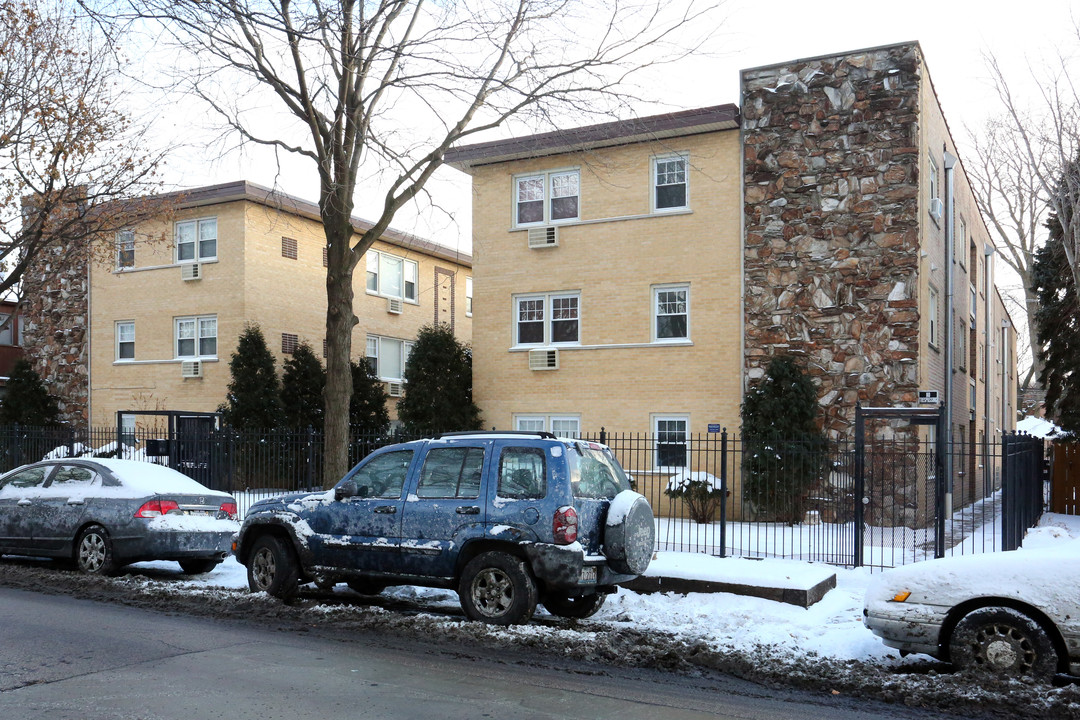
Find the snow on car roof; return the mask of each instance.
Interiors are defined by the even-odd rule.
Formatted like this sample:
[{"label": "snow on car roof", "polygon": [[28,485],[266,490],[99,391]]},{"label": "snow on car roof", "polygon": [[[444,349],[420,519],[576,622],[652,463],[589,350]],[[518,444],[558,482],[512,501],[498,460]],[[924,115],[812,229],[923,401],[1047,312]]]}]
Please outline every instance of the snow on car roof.
[{"label": "snow on car roof", "polygon": [[210,495],[228,497],[227,493],[212,490],[184,475],[167,467],[153,463],[128,460],[110,459],[94,459],[91,461],[108,469],[125,487],[148,495],[155,494],[187,494]]}]

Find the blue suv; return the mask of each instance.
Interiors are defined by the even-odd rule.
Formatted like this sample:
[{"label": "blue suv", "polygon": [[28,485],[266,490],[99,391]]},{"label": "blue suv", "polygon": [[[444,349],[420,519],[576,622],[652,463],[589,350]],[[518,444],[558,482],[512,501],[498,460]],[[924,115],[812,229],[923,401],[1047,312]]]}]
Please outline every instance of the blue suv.
[{"label": "blue suv", "polygon": [[302,583],[314,582],[326,588],[342,581],[361,594],[377,594],[390,585],[410,584],[456,589],[467,617],[500,625],[528,622],[540,602],[552,614],[580,619],[594,614],[617,585],[643,573],[652,558],[655,528],[648,500],[630,489],[628,478],[609,448],[596,443],[541,433],[458,433],[385,447],[366,457],[329,491],[288,495],[261,501],[250,507],[237,538],[235,556],[247,567],[250,590],[288,599]]}]

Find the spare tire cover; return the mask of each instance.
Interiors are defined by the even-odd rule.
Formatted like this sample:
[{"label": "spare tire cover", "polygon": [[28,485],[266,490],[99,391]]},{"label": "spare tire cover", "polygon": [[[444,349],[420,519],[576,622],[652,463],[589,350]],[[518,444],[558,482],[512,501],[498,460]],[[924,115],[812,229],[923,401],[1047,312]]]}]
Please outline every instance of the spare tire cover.
[{"label": "spare tire cover", "polygon": [[630,490],[624,490],[613,499],[609,506],[604,535],[604,553],[613,569],[619,573],[639,575],[645,572],[652,558],[655,539],[655,529],[653,515],[650,505],[644,496]]}]

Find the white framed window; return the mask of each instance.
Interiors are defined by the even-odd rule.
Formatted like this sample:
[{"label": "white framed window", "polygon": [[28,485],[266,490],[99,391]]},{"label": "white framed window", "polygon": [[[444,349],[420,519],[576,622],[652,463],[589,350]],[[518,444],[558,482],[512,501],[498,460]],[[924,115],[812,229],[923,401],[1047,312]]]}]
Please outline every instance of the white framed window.
[{"label": "white framed window", "polygon": [[415,342],[394,338],[368,335],[366,339],[366,360],[382,381],[389,382],[402,382],[404,373],[404,369]]},{"label": "white framed window", "polygon": [[217,217],[179,222],[175,223],[176,258],[177,262],[199,262],[216,259],[217,255]]},{"label": "white framed window", "polygon": [[515,345],[544,345],[575,344],[580,342],[580,296],[576,293],[552,293],[541,295],[533,295],[514,297],[515,317]]},{"label": "white framed window", "polygon": [[969,293],[970,297],[969,301],[970,305],[969,307],[970,327],[972,330],[976,330],[977,316],[977,291],[975,285],[969,285]]},{"label": "white framed window", "polygon": [[652,287],[652,337],[655,342],[676,342],[688,340],[690,328],[689,320],[690,300],[690,284],[679,284],[677,285],[658,285]]},{"label": "white framed window", "polygon": [[514,182],[514,218],[516,227],[571,221],[579,218],[580,182],[580,172],[576,169],[572,169],[515,177]]},{"label": "white framed window", "polygon": [[654,157],[652,163],[652,190],[653,211],[661,212],[688,208],[689,203],[688,194],[688,155],[682,154],[668,156]]},{"label": "white framed window", "polygon": [[400,298],[414,303],[418,302],[418,262],[374,250],[369,250],[366,255],[366,288],[368,292],[388,297]]},{"label": "white framed window", "polygon": [[217,357],[217,316],[178,317],[175,321],[176,357],[180,358],[201,357]]},{"label": "white framed window", "polygon": [[518,415],[514,417],[515,430],[526,432],[544,432],[547,428],[547,420],[546,416],[540,415]]},{"label": "white framed window", "polygon": [[[21,336],[22,324],[22,317],[19,316],[12,320],[8,314],[0,314],[0,345],[11,346],[19,345],[18,340]],[[15,330],[17,324],[20,331],[17,338]]]},{"label": "white framed window", "polygon": [[135,234],[133,230],[120,230],[116,236],[116,266],[118,269],[134,267],[135,262]]},{"label": "white framed window", "polygon": [[931,200],[939,198],[939,175],[938,166],[935,160],[932,156],[928,156],[929,164],[929,184],[930,198]]},{"label": "white framed window", "polygon": [[472,317],[473,309],[473,281],[472,277],[465,277],[465,299],[466,317]]},{"label": "white framed window", "polygon": [[654,414],[652,418],[653,429],[655,440],[654,465],[658,471],[672,471],[689,466],[689,415],[676,415]]},{"label": "white framed window", "polygon": [[514,426],[516,430],[530,432],[538,432],[547,431],[559,437],[575,438],[580,436],[581,429],[580,424],[580,416],[574,415],[520,414],[522,415],[514,415]]},{"label": "white framed window", "polygon": [[966,223],[963,217],[958,215],[955,232],[956,236],[954,239],[954,252],[956,262],[964,269],[966,265],[965,258],[965,252],[968,246],[966,239],[967,235]]},{"label": "white framed window", "polygon": [[116,322],[115,328],[116,346],[116,358],[118,361],[125,360],[133,360],[135,357],[135,323],[131,321]]},{"label": "white framed window", "polygon": [[930,345],[938,345],[938,292],[932,285],[929,289],[928,306],[929,327],[928,332],[928,341]]},{"label": "white framed window", "polygon": [[550,416],[550,422],[551,432],[558,437],[565,437],[576,438],[580,436],[580,416]]}]

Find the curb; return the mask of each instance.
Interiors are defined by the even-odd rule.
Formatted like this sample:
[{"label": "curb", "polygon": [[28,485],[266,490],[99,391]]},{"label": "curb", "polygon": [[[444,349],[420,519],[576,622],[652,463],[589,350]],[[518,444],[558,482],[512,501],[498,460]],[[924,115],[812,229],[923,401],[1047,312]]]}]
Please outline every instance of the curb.
[{"label": "curb", "polygon": [[827,578],[807,589],[768,587],[763,586],[679,578],[652,576],[642,576],[620,585],[639,593],[648,594],[660,592],[691,593],[712,593],[723,592],[766,599],[802,607],[808,608],[823,598],[828,591],[836,587],[836,574],[831,574]]}]

